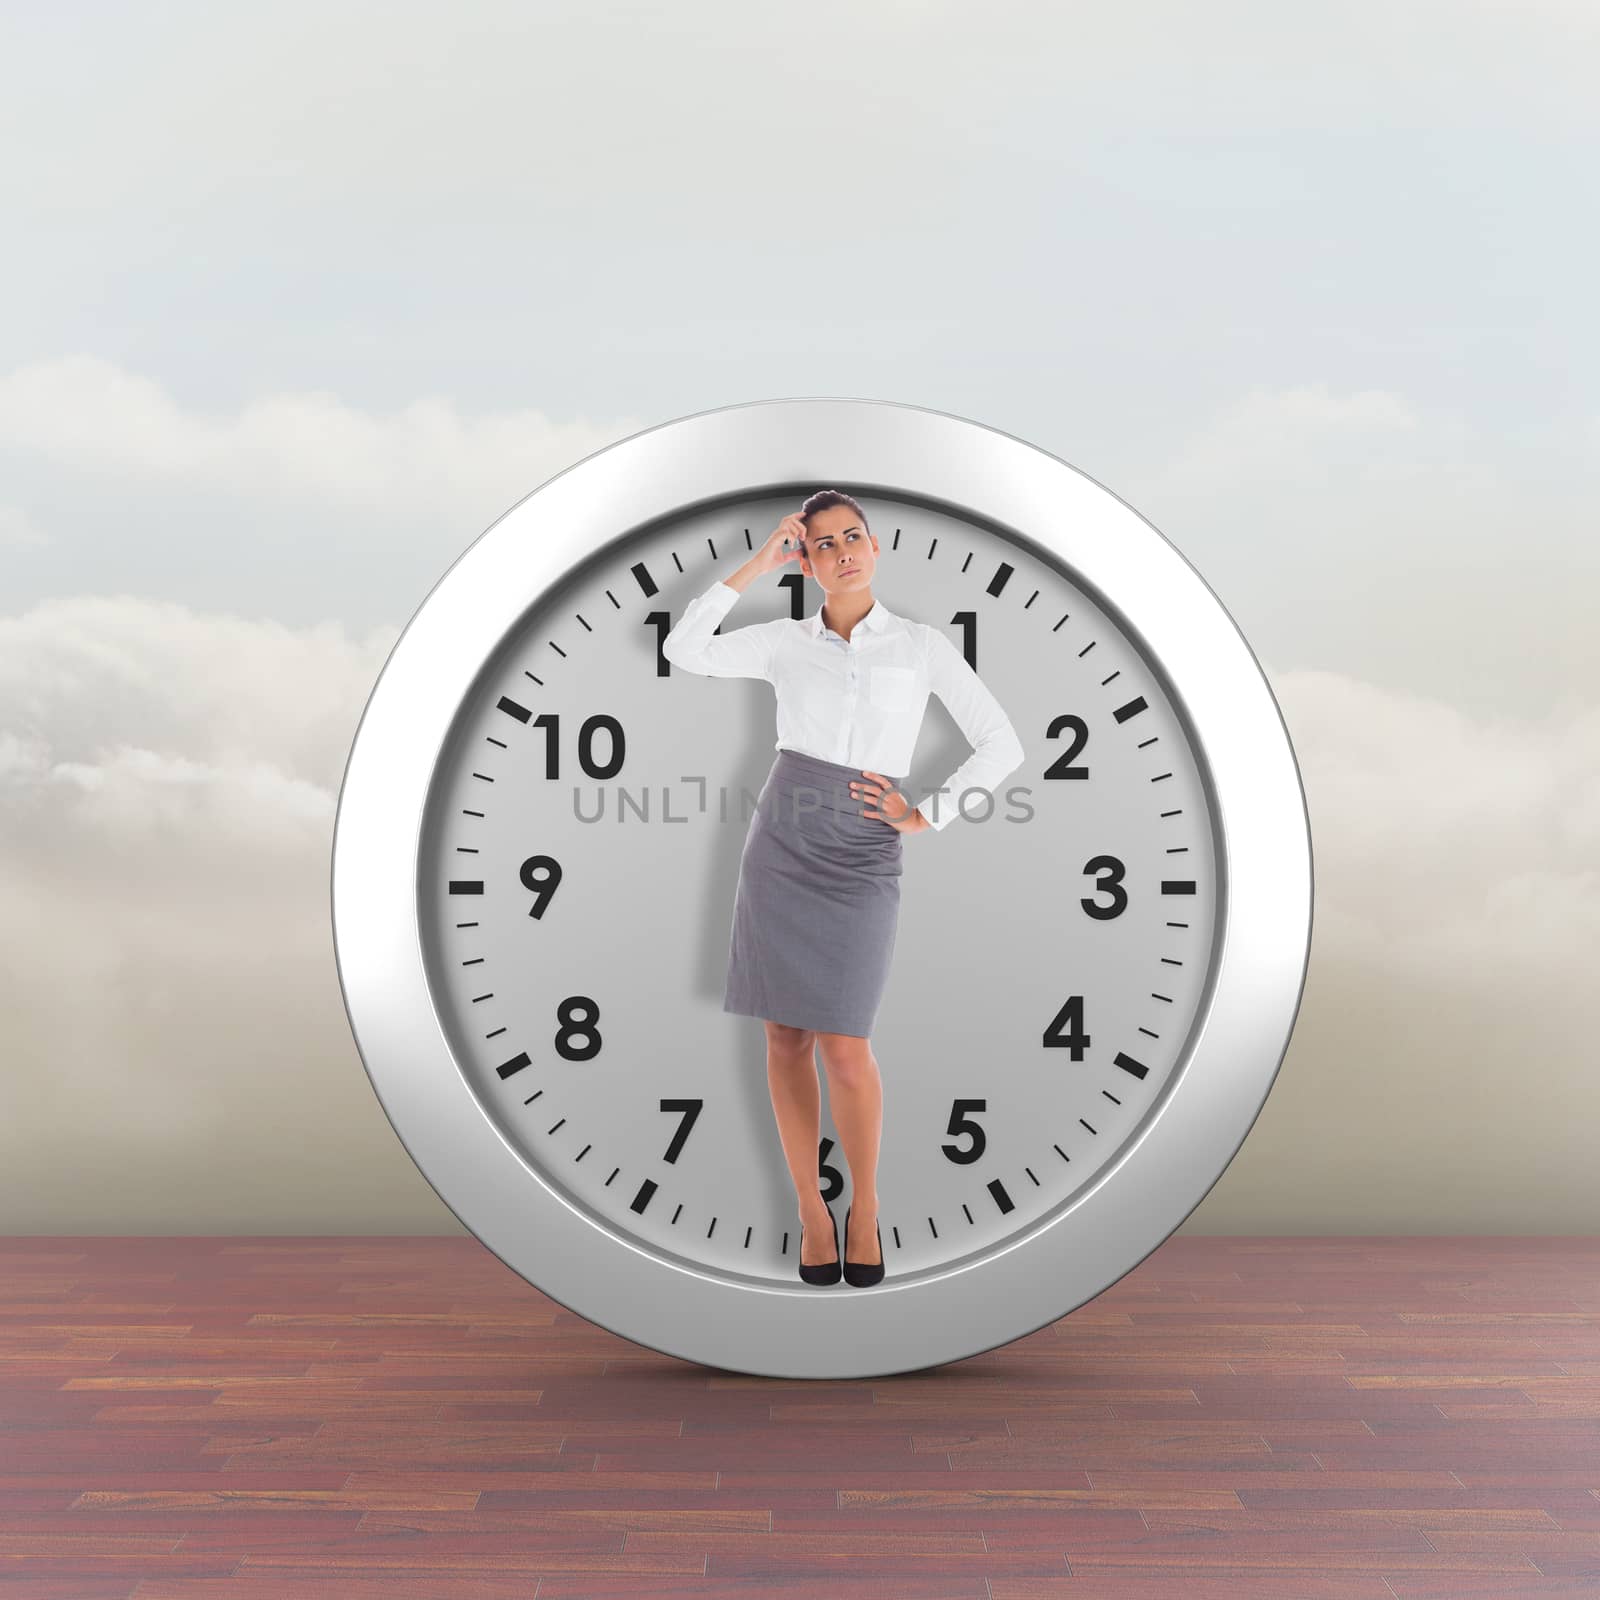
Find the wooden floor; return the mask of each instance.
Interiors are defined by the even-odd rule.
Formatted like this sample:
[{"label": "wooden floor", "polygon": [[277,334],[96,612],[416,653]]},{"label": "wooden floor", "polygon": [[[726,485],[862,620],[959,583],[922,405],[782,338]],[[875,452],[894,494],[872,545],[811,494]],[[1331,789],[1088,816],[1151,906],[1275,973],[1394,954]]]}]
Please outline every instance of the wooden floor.
[{"label": "wooden floor", "polygon": [[612,1596],[1041,1597],[1415,1597],[1600,1596],[1600,1239],[1176,1239],[1090,1305],[1012,1346],[919,1375],[841,1383],[743,1378],[657,1355],[589,1325],[531,1289],[471,1238],[60,1238],[0,1238],[0,1597],[154,1600]]}]

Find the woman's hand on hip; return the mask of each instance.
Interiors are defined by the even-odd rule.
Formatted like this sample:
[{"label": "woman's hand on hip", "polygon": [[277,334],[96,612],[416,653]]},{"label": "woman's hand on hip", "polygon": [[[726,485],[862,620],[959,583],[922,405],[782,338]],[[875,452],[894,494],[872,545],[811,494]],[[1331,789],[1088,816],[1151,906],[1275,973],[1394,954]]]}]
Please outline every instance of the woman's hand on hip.
[{"label": "woman's hand on hip", "polygon": [[866,782],[852,779],[850,786],[851,794],[868,802],[862,815],[885,822],[900,833],[916,833],[932,827],[927,819],[881,774],[862,768]]}]

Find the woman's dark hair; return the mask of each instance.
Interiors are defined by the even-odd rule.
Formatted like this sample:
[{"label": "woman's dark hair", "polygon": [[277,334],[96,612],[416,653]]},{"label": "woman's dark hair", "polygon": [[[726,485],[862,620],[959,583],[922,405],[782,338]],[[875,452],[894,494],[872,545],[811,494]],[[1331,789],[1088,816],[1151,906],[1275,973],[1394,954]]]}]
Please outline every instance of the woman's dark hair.
[{"label": "woman's dark hair", "polygon": [[850,494],[831,489],[824,489],[812,494],[803,504],[800,514],[809,528],[809,519],[815,513],[830,507],[842,505],[849,506],[860,519],[864,528],[870,529],[866,515],[859,503]]}]

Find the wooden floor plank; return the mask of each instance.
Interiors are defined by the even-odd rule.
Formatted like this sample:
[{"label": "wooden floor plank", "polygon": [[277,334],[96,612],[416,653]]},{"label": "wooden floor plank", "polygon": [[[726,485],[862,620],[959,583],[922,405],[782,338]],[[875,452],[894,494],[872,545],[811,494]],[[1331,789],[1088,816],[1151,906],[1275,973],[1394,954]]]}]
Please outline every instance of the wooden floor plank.
[{"label": "wooden floor plank", "polygon": [[829,1595],[830,1600],[1168,1600],[1177,1586],[1187,1600],[1414,1600],[1600,1594],[1600,1239],[1176,1238],[1089,1305],[999,1351],[896,1379],[804,1382],[720,1372],[631,1345],[548,1301],[470,1238],[0,1238],[0,1600],[303,1600],[458,1600]]}]

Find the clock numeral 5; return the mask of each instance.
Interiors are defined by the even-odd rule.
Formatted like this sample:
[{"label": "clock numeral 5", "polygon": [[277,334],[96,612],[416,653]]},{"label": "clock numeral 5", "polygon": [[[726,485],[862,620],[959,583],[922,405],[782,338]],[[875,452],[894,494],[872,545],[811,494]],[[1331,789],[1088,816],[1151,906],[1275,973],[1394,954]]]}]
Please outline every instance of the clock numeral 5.
[{"label": "clock numeral 5", "polygon": [[1073,995],[1065,1002],[1042,1035],[1042,1044],[1047,1047],[1063,1047],[1069,1049],[1072,1061],[1082,1060],[1092,1038],[1083,1030],[1083,995]]},{"label": "clock numeral 5", "polygon": [[[558,1055],[567,1060],[590,1060],[599,1053],[602,1041],[598,1027],[599,1009],[597,1002],[590,997],[576,995],[567,997],[557,1006],[557,1018],[562,1026],[555,1035],[554,1046]],[[574,1043],[578,1038],[588,1042]]]},{"label": "clock numeral 5", "polygon": [[562,878],[562,870],[558,861],[552,856],[541,854],[528,857],[520,866],[519,877],[523,886],[534,893],[535,901],[528,913],[530,917],[541,918]]},{"label": "clock numeral 5", "polygon": [[[586,718],[580,726],[578,741],[578,762],[587,776],[600,779],[613,777],[622,769],[625,753],[625,737],[620,721],[609,714],[596,713]],[[545,713],[534,718],[531,726],[543,729],[546,737],[546,778],[559,778],[559,713]],[[593,760],[593,743],[596,733],[602,730],[609,736],[611,758],[603,767]]]},{"label": "clock numeral 5", "polygon": [[947,1131],[953,1135],[968,1134],[972,1139],[972,1145],[964,1149],[948,1142],[941,1147],[948,1159],[957,1164],[970,1164],[980,1159],[986,1147],[987,1137],[983,1127],[967,1113],[986,1111],[986,1099],[956,1099],[953,1104]]}]

